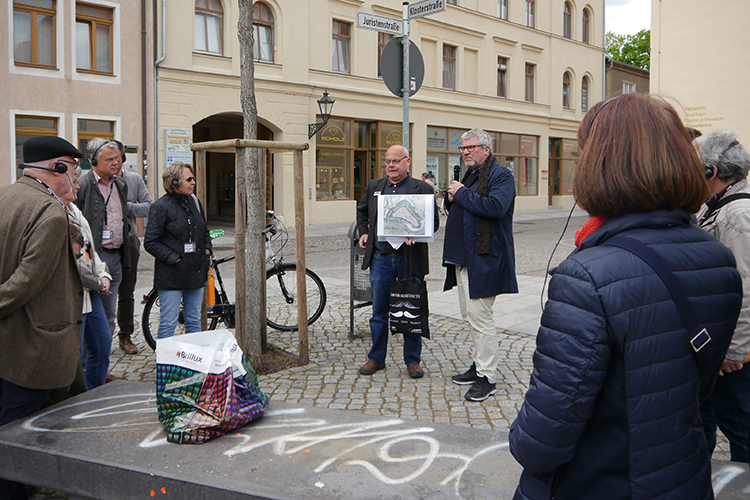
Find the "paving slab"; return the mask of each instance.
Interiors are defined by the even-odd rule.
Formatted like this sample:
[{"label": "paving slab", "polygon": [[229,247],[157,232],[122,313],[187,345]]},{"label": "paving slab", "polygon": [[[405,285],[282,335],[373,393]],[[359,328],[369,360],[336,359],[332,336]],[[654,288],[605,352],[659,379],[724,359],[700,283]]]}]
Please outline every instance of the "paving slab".
[{"label": "paving slab", "polygon": [[[246,499],[434,499],[511,499],[521,470],[509,452],[506,432],[417,421],[271,401],[264,417],[223,437],[198,445],[179,445],[166,442],[166,432],[157,419],[154,386],[149,384],[119,380],[0,428],[0,476],[41,485],[81,497],[112,500],[137,498]],[[746,498],[750,490],[750,475],[746,464],[714,461],[714,487],[718,500]]]}]

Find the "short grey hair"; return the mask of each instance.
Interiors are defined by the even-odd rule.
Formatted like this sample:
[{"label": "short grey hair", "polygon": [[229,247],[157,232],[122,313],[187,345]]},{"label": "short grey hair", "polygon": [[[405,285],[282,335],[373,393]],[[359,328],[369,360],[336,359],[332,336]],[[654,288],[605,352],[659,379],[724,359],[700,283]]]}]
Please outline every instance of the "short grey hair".
[{"label": "short grey hair", "polygon": [[114,141],[109,139],[99,138],[94,138],[89,141],[86,145],[86,156],[89,160],[96,159],[100,156],[102,149],[107,148],[114,149],[120,151],[118,144]]},{"label": "short grey hair", "polygon": [[487,132],[482,129],[477,128],[464,133],[461,137],[462,141],[475,137],[479,139],[481,145],[484,146],[492,147],[492,138]]},{"label": "short grey hair", "polygon": [[708,168],[712,166],[717,166],[717,177],[722,180],[739,180],[747,178],[750,167],[750,155],[738,140],[735,132],[731,130],[718,130],[694,139],[694,144],[699,150],[699,156],[704,167]]}]

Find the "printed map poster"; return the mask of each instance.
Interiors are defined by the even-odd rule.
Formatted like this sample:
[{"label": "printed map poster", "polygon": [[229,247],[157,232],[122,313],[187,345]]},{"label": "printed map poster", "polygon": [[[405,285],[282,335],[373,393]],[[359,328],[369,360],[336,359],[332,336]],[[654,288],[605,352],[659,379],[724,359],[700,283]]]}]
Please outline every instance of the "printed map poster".
[{"label": "printed map poster", "polygon": [[434,238],[434,209],[435,199],[434,195],[394,195],[378,195],[378,215],[377,236],[379,241],[388,241],[394,248],[398,248],[408,237],[417,242],[432,242]]}]

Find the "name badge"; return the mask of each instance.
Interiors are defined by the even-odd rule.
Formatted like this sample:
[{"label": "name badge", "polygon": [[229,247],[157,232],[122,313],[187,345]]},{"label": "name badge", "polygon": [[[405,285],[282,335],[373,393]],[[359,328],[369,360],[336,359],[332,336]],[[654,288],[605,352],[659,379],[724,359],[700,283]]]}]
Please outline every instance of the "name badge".
[{"label": "name badge", "polygon": [[102,239],[105,240],[109,240],[113,238],[113,231],[109,230],[103,230],[102,235]]},{"label": "name badge", "polygon": [[184,246],[184,252],[187,253],[195,253],[196,251],[196,244],[194,243],[185,243]]},{"label": "name badge", "polygon": [[379,191],[375,191],[374,194],[374,196],[378,196],[382,193]]}]

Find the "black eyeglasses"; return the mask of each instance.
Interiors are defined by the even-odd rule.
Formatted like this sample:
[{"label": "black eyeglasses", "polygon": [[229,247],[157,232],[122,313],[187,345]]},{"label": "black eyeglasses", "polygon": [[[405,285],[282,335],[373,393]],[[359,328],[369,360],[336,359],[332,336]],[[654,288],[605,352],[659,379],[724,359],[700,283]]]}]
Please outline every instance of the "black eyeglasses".
[{"label": "black eyeglasses", "polygon": [[78,161],[72,161],[60,159],[56,161],[58,161],[66,164],[70,164],[73,165],[73,169],[78,169],[80,164],[79,163]]},{"label": "black eyeglasses", "polygon": [[384,162],[386,166],[389,165],[393,164],[394,165],[399,163],[408,157],[406,156],[399,159],[393,160],[385,160]]},{"label": "black eyeglasses", "polygon": [[189,177],[185,179],[188,183],[192,182],[196,180],[195,177],[191,177],[193,176]]},{"label": "black eyeglasses", "polygon": [[475,148],[480,147],[485,147],[485,145],[479,144],[475,145],[459,146],[458,148],[459,152],[463,153],[465,152],[469,152],[469,153],[473,152]]}]

